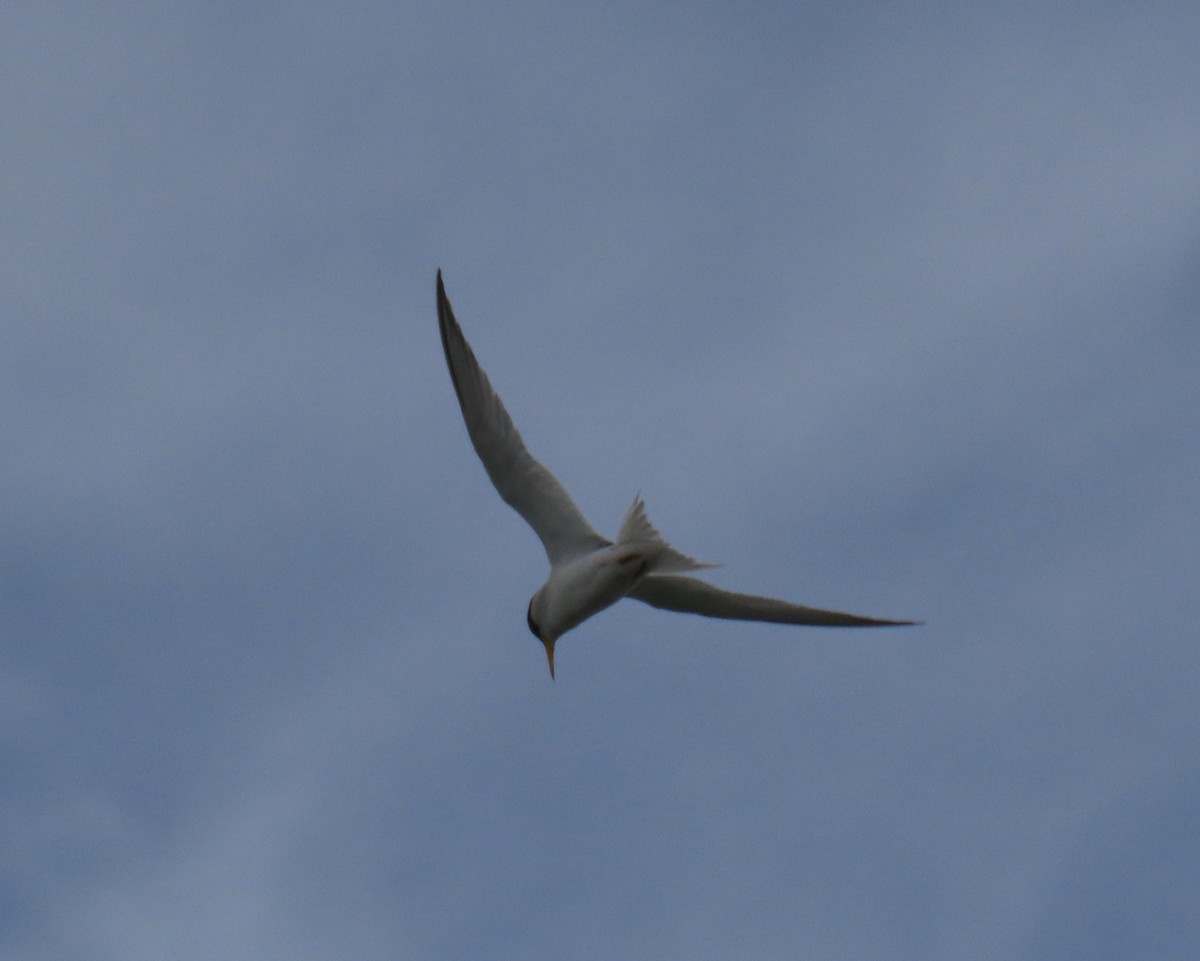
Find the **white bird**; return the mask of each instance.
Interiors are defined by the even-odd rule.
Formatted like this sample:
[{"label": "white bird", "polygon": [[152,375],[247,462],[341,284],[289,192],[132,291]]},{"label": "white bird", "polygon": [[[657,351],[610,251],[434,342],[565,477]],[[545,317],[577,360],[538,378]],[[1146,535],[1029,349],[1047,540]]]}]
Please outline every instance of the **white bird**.
[{"label": "white bird", "polygon": [[596,532],[555,477],[529,453],[502,402],[482,370],[453,313],[439,270],[437,276],[437,301],[440,332],[448,367],[472,444],[500,496],[533,528],[543,544],[551,566],[549,577],[531,599],[527,613],[528,628],[545,646],[551,677],[555,677],[555,642],[566,632],[626,596],[658,608],[718,618],[803,625],[850,627],[901,626],[920,622],[877,619],[799,605],[780,600],[722,590],[683,572],[716,566],[695,561],[667,544],[647,519],[640,495],[629,507],[614,543]]}]

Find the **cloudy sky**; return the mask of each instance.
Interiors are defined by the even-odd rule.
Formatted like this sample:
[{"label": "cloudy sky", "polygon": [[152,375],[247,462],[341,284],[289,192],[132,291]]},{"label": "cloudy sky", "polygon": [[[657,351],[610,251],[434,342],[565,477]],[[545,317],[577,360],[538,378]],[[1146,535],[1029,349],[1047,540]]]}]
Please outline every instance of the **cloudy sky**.
[{"label": "cloudy sky", "polygon": [[[1200,535],[1200,10],[1194,3],[914,4],[148,3],[13,2],[0,13],[0,291],[0,504],[0,955],[15,959],[737,959],[1188,958],[1200,937],[1200,652],[1194,627]],[[440,266],[462,325],[530,446],[609,535],[639,490],[657,527],[683,551],[720,564],[719,585],[886,617],[924,618],[917,630],[850,632],[704,621],[623,602],[564,638],[553,683],[523,613],[546,568],[537,538],[496,496],[470,447],[440,351],[433,299]]]}]

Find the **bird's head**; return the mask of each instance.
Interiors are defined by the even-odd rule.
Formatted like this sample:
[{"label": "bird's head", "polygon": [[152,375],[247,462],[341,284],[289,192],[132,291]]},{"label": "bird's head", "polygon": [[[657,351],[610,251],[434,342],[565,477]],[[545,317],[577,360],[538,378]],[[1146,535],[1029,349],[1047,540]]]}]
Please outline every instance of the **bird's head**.
[{"label": "bird's head", "polygon": [[534,614],[534,603],[537,599],[537,594],[531,599],[527,614],[527,624],[532,634],[543,643],[546,651],[551,677],[555,678],[554,652],[555,637],[544,634]]}]

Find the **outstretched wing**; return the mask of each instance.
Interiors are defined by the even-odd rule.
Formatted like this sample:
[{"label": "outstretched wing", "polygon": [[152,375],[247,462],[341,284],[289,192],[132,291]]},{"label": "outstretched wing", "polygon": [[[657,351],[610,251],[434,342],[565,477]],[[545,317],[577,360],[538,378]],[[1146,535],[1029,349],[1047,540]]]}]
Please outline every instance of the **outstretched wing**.
[{"label": "outstretched wing", "polygon": [[609,543],[592,528],[557,479],[528,452],[506,409],[479,365],[454,316],[439,270],[437,276],[437,298],[440,333],[447,363],[471,441],[491,480],[503,500],[516,510],[534,530],[542,541],[551,564]]},{"label": "outstretched wing", "polygon": [[809,607],[771,598],[726,591],[692,577],[672,575],[649,575],[642,579],[627,596],[657,608],[717,618],[802,625],[845,627],[904,626],[921,623],[913,621],[884,620]]}]

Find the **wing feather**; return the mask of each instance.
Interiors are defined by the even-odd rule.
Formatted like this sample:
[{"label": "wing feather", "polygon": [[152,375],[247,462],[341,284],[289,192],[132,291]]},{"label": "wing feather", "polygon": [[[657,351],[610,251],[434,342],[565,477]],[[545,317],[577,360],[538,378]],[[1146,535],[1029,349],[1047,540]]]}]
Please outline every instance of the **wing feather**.
[{"label": "wing feather", "polygon": [[439,270],[437,277],[437,299],[440,334],[448,367],[472,444],[498,493],[534,530],[542,542],[551,564],[609,543],[592,528],[564,488],[550,472],[529,453],[502,402],[478,363],[455,318]]},{"label": "wing feather", "polygon": [[673,611],[697,614],[706,617],[800,625],[843,627],[904,626],[920,623],[913,621],[886,620],[809,607],[771,598],[722,590],[696,578],[674,575],[649,575],[642,579],[627,596],[657,608]]}]

